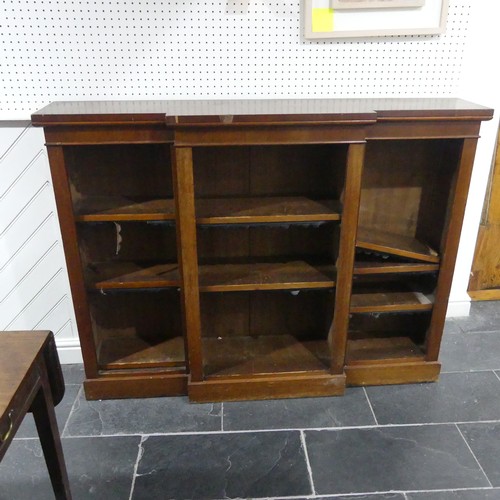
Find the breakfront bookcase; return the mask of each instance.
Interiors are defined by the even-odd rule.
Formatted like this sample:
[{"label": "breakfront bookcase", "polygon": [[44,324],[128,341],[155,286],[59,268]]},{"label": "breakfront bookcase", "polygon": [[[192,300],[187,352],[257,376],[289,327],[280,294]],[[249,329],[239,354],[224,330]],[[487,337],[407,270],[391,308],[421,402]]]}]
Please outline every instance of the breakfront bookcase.
[{"label": "breakfront bookcase", "polygon": [[370,385],[436,381],[440,370],[438,355],[480,123],[491,118],[493,110],[457,99],[354,99],[344,100],[55,102],[31,116],[33,124],[44,128],[86,374],[85,389],[88,399],[188,394],[192,402],[334,395],[342,394],[346,385]]}]

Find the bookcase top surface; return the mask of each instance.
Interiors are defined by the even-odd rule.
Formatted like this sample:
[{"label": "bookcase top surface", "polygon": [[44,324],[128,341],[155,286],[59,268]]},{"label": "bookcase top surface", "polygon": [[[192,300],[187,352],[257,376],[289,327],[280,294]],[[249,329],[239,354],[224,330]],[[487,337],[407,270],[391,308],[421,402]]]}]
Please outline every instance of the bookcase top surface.
[{"label": "bookcase top surface", "polygon": [[494,115],[492,109],[456,98],[377,98],[375,99],[319,99],[213,100],[157,101],[80,101],[54,102],[32,114],[32,125],[48,126],[57,124],[114,123],[166,123],[170,125],[242,124],[302,122],[314,123],[347,122],[371,123],[379,120],[403,118],[460,119],[468,118],[478,120],[488,120]]}]

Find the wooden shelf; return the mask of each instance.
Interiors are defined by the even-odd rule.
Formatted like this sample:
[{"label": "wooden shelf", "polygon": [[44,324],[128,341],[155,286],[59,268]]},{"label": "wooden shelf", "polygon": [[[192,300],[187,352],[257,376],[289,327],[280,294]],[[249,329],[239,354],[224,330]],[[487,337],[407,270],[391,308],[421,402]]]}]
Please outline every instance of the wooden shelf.
[{"label": "wooden shelf", "polygon": [[431,297],[418,292],[406,291],[382,291],[380,292],[372,292],[368,293],[354,292],[351,297],[350,310],[351,313],[372,313],[418,311],[432,310],[433,305]]},{"label": "wooden shelf", "polygon": [[[220,264],[199,266],[199,283],[201,292],[306,289],[331,288],[335,286],[335,269],[333,265],[313,266],[303,261],[272,263]],[[132,262],[108,262],[106,263],[94,263],[87,267],[87,280],[89,288],[102,290],[111,289],[159,288],[180,287],[181,283],[178,263],[152,265]]]},{"label": "wooden shelf", "polygon": [[321,372],[328,371],[330,364],[330,356],[327,341],[300,341],[290,335],[276,335],[252,337],[247,336],[218,338],[203,338],[203,345],[205,364],[204,368],[206,377],[249,375],[261,375],[278,373]]},{"label": "wooden shelf", "polygon": [[407,273],[425,273],[434,272],[439,270],[439,264],[407,262],[408,263],[386,262],[360,261],[356,261],[354,267],[354,275],[386,274]]},{"label": "wooden shelf", "polygon": [[119,337],[106,339],[105,341],[101,342],[98,354],[99,365],[100,369],[106,370],[127,369],[152,368],[166,368],[185,367],[184,339],[180,336],[179,336],[156,343],[135,337]]},{"label": "wooden shelf", "polygon": [[389,338],[368,338],[348,341],[346,362],[347,360],[347,365],[364,364],[382,363],[386,360],[393,362],[399,362],[420,360],[424,360],[424,354],[421,348],[415,344],[412,340],[407,337],[391,337]]},{"label": "wooden shelf", "polygon": [[264,223],[297,222],[311,222],[334,221],[340,220],[340,202],[329,200],[316,201],[305,197],[250,197],[243,198],[197,199],[196,204],[196,220],[198,224],[241,224]]},{"label": "wooden shelf", "polygon": [[303,261],[295,261],[291,262],[267,263],[227,264],[203,265],[199,267],[199,284],[201,292],[245,291],[262,290],[272,290],[333,288],[335,284],[335,270],[333,265],[313,266]]},{"label": "wooden shelf", "polygon": [[356,247],[402,257],[432,263],[438,263],[440,259],[438,254],[433,249],[413,238],[401,235],[359,227],[357,233]]},{"label": "wooden shelf", "polygon": [[75,221],[80,222],[121,221],[175,220],[175,205],[173,199],[162,199],[136,200],[123,197],[97,197],[87,197],[80,200],[75,204]]},{"label": "wooden shelf", "polygon": [[159,288],[180,287],[181,283],[178,264],[174,263],[153,265],[145,263],[125,262],[108,262],[104,263],[93,263],[86,268],[87,287],[100,290],[113,289]]}]

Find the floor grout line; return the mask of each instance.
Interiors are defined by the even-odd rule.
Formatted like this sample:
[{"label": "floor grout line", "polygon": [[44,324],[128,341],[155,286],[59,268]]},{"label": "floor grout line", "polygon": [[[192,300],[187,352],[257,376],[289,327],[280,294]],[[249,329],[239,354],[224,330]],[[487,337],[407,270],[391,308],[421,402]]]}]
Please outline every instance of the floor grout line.
[{"label": "floor grout line", "polygon": [[443,370],[442,369],[441,374],[460,374],[481,373],[485,373],[497,370],[500,370],[500,368],[489,368],[487,369],[474,369],[468,370],[448,371]]},{"label": "floor grout line", "polygon": [[463,330],[460,332],[453,333],[449,332],[445,332],[446,335],[451,337],[458,336],[469,336],[485,334],[496,334],[500,333],[500,330],[496,329],[495,330],[491,330],[487,329],[488,330],[469,331],[471,330]]},{"label": "floor grout line", "polygon": [[493,487],[478,487],[474,488],[441,489],[431,490],[398,490],[378,491],[347,493],[320,494],[306,495],[296,495],[273,497],[252,497],[252,500],[293,500],[310,499],[312,500],[322,498],[330,498],[334,499],[339,498],[351,498],[355,499],[360,497],[364,499],[368,496],[387,495],[395,494],[402,495],[407,500],[408,500],[407,494],[412,493],[430,493],[453,492],[495,491],[500,489]]},{"label": "floor grout line", "polygon": [[500,380],[500,376],[494,369],[493,371],[494,375]]},{"label": "floor grout line", "polygon": [[224,432],[224,402],[221,402],[221,431]]},{"label": "floor grout line", "polygon": [[144,452],[143,443],[145,440],[145,436],[141,436],[140,443],[139,441],[138,447],[138,451],[136,460],[132,476],[131,490],[130,491],[129,500],[132,500],[134,492],[136,479],[137,477],[137,473],[139,462],[142,457]]},{"label": "floor grout line", "polygon": [[[144,435],[152,436],[205,435],[230,434],[259,433],[283,432],[318,431],[348,431],[361,429],[364,430],[390,428],[413,427],[444,426],[451,426],[465,424],[500,424],[500,420],[486,420],[482,421],[441,422],[421,423],[389,424],[382,424],[359,426],[327,427],[309,428],[305,427],[287,428],[255,429],[228,430],[194,431],[151,432],[151,433],[141,431],[128,433],[71,435],[64,436],[64,438],[74,438],[107,437],[122,437]],[[27,438],[16,438],[19,439],[29,439]]]},{"label": "floor grout line", "polygon": [[76,402],[80,400],[79,399],[81,393],[83,389],[83,386],[81,386],[76,395],[76,396],[69,413],[62,431],[60,434],[61,437],[64,437],[66,432],[69,421],[73,413],[75,406]]},{"label": "floor grout line", "polygon": [[362,387],[363,390],[367,401],[371,411],[372,415],[377,426],[379,425],[378,420],[375,414],[373,407],[369,398],[365,387]]},{"label": "floor grout line", "polygon": [[[473,491],[486,491],[500,489],[493,487],[472,487],[468,488],[450,488],[446,489],[424,490],[426,489],[418,490],[404,490],[406,491],[399,490],[383,492],[376,492],[385,494],[390,493],[401,493],[405,494],[412,493],[421,493],[444,492],[450,492]],[[372,494],[364,492],[360,494],[362,495]]]},{"label": "floor grout line", "polygon": [[312,469],[310,463],[305,437],[305,434],[303,430],[300,431],[300,436],[302,447],[304,451],[306,463],[307,468],[308,472],[311,489],[313,495],[316,495],[316,492],[313,479],[312,473]]},{"label": "floor grout line", "polygon": [[460,434],[466,445],[474,458],[480,469],[489,483],[490,487],[494,487],[493,486],[490,480],[485,472],[483,468],[472,449],[466,439],[461,430],[457,424],[455,424],[455,426]]}]

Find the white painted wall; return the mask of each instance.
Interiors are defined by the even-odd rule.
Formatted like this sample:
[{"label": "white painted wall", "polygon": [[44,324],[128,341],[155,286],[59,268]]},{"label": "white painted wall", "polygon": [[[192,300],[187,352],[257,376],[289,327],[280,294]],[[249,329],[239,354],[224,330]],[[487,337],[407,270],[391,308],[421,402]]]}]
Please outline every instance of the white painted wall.
[{"label": "white painted wall", "polygon": [[[11,48],[0,70],[4,87],[0,93],[0,119],[26,119],[32,111],[52,100],[61,99],[256,97],[287,96],[309,97],[422,96],[458,96],[500,109],[500,94],[497,89],[498,67],[491,55],[498,43],[494,38],[499,6],[485,0],[451,0],[447,35],[319,42],[305,42],[300,33],[300,0],[217,1],[204,4],[192,1],[177,3],[134,4],[125,14],[123,5],[97,0],[91,7],[82,5],[76,18],[72,18],[72,2],[53,0],[24,10],[11,8],[15,0],[6,0],[0,7],[0,12],[6,28],[17,26],[16,30],[4,29],[0,34],[0,46]],[[41,130],[28,127],[26,123],[0,122],[0,329],[23,329],[46,328],[54,330],[63,363],[81,360],[51,183]],[[498,113],[495,120],[483,125],[450,300],[449,315],[468,315],[470,301],[466,291],[497,127]],[[73,24],[79,25],[65,37],[63,32]],[[90,27],[95,11],[101,17]],[[42,14],[48,9],[53,11],[52,18]],[[36,29],[27,27],[36,18]]]},{"label": "white painted wall", "polygon": [[455,96],[460,82],[462,59],[472,21],[470,12],[480,0],[451,0],[445,35],[382,37],[347,40],[310,41],[304,39],[301,15],[305,0],[212,0],[208,2],[196,0],[169,1],[55,0],[23,0],[1,0],[0,5],[2,63],[0,67],[0,119],[28,119],[30,113],[54,100],[103,99],[152,99],[296,97]]}]

